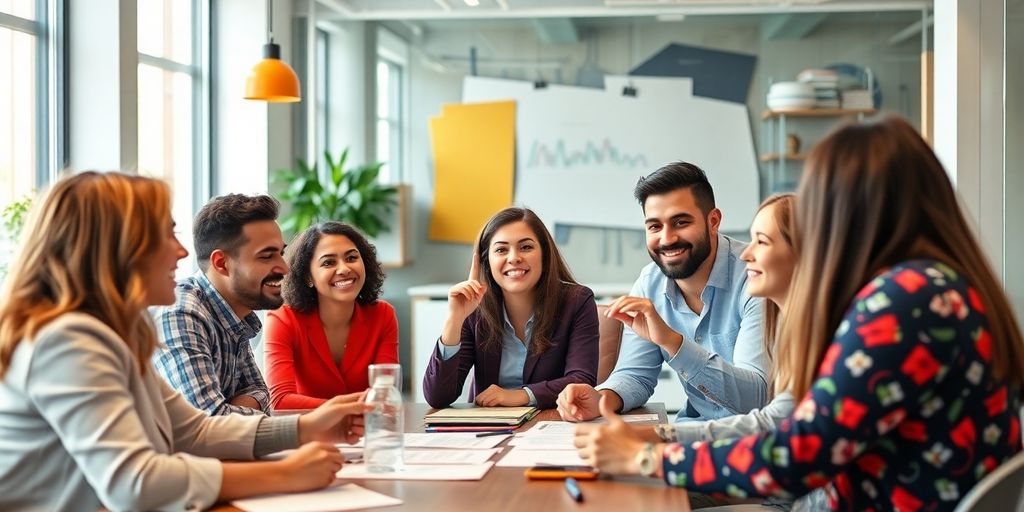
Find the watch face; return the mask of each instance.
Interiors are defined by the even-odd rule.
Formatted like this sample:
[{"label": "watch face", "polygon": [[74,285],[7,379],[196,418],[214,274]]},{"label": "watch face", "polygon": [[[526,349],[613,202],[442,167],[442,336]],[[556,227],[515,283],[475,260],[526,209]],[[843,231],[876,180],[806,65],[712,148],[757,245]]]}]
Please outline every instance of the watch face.
[{"label": "watch face", "polygon": [[653,443],[647,443],[641,451],[637,455],[637,463],[640,473],[645,476],[651,476],[655,474],[657,461],[655,456]]}]

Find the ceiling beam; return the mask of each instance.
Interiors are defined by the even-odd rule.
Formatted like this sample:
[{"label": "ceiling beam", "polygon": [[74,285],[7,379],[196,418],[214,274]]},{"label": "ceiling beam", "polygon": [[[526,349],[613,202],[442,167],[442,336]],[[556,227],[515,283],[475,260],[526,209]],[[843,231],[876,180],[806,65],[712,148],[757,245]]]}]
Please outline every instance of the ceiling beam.
[{"label": "ceiling beam", "polygon": [[573,21],[568,18],[542,18],[532,20],[532,24],[536,32],[539,41],[546,44],[563,44],[578,43],[580,39],[576,28]]},{"label": "ceiling beam", "polygon": [[496,19],[608,17],[653,16],[664,14],[703,15],[742,14],[780,14],[795,13],[868,12],[917,11],[931,7],[931,1],[923,0],[889,1],[861,0],[846,0],[825,4],[761,3],[753,4],[741,2],[726,4],[699,4],[691,5],[679,4],[629,7],[623,6],[561,6],[518,8],[484,8],[444,10],[440,8],[414,9],[396,9],[374,8],[357,11],[351,8],[348,16],[335,15],[346,19],[367,20],[405,19],[410,20],[466,19]]},{"label": "ceiling beam", "polygon": [[809,35],[827,18],[828,14],[824,13],[805,13],[803,14],[777,14],[764,17],[761,21],[761,35],[763,41],[798,41]]},{"label": "ceiling beam", "polygon": [[930,14],[922,20],[916,21],[892,36],[887,40],[887,44],[891,46],[895,46],[919,34],[924,30],[931,27],[934,21],[934,16]]}]

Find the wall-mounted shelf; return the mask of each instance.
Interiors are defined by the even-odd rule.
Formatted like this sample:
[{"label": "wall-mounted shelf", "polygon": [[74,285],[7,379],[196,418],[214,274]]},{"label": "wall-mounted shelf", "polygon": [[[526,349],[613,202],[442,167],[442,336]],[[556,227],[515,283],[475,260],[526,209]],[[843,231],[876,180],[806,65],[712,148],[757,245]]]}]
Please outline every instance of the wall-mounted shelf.
[{"label": "wall-mounted shelf", "polygon": [[[821,119],[832,118],[854,117],[859,121],[878,112],[874,109],[812,108],[802,108],[798,109],[769,109],[762,112],[761,119],[767,131],[762,139],[770,151],[763,153],[759,156],[759,161],[765,164],[765,169],[767,173],[767,191],[766,195],[777,192],[786,174],[787,163],[796,162],[801,162],[806,159],[808,153],[794,153],[786,151],[786,123],[790,120],[813,118]],[[805,141],[805,148],[809,148],[812,144]]]},{"label": "wall-mounted shelf", "polygon": [[854,115],[859,116],[868,116],[873,115],[878,111],[874,109],[812,108],[804,108],[800,109],[778,109],[774,110],[770,109],[762,112],[761,119],[764,120],[772,119],[784,116],[793,117],[838,117]]},{"label": "wall-mounted shelf", "polygon": [[762,162],[768,162],[777,161],[781,159],[788,161],[801,161],[806,159],[807,155],[803,153],[789,154],[781,155],[773,152],[760,155],[758,159]]}]

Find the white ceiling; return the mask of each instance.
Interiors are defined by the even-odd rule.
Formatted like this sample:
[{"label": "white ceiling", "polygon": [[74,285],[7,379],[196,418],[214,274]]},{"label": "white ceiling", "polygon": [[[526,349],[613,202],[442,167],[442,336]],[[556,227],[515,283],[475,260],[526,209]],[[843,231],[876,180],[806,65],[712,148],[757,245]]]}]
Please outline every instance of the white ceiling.
[{"label": "white ceiling", "polygon": [[919,11],[932,5],[931,0],[476,0],[479,5],[471,6],[464,0],[315,0],[338,18],[364,20],[408,20],[526,18],[582,18],[638,16],[655,16],[661,14],[707,15],[718,14],[751,14],[820,12]]}]

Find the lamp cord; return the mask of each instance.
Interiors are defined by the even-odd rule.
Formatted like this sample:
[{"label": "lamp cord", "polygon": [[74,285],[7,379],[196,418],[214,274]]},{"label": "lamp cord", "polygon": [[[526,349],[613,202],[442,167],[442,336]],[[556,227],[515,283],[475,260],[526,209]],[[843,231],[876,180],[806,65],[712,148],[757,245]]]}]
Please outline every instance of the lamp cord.
[{"label": "lamp cord", "polygon": [[267,0],[267,18],[269,41],[271,43],[273,43],[273,0]]}]

